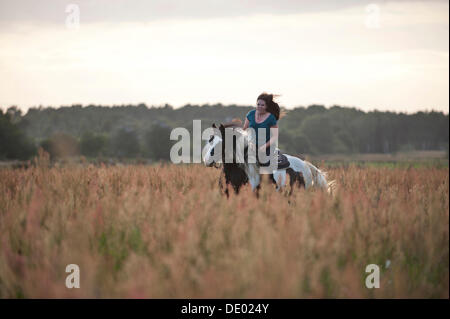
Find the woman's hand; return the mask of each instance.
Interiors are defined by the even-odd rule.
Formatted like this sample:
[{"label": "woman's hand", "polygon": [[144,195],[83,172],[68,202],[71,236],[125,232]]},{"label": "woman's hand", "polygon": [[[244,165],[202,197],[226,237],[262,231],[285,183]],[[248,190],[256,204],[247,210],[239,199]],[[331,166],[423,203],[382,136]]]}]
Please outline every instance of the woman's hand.
[{"label": "woman's hand", "polygon": [[262,153],[265,153],[266,152],[266,148],[267,148],[266,144],[263,144],[263,145],[259,147],[259,151]]}]

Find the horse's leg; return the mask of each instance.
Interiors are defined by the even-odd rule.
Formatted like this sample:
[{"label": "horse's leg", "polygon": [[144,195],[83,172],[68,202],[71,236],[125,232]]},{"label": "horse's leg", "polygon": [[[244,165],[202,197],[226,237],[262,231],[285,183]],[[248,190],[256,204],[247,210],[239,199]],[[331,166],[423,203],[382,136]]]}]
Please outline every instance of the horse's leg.
[{"label": "horse's leg", "polygon": [[254,190],[259,186],[260,182],[260,176],[255,165],[251,164],[249,165],[248,166],[248,173],[247,173],[252,189],[252,191],[256,191]]},{"label": "horse's leg", "polygon": [[274,171],[273,176],[273,177],[276,182],[277,186],[276,190],[278,191],[284,187],[286,183],[286,170],[282,169],[283,170],[278,170]]},{"label": "horse's leg", "polygon": [[223,178],[224,174],[222,171],[221,174],[219,178],[218,184],[220,191],[221,194],[222,192],[224,187],[223,184]]},{"label": "horse's leg", "polygon": [[297,157],[292,156],[287,154],[283,154],[288,157],[288,161],[291,163],[288,169],[292,169],[294,172],[298,173],[301,178],[297,178],[295,179],[299,180],[299,184],[304,186],[306,190],[307,189],[308,189],[312,186],[313,182],[313,177],[312,172],[307,162]]},{"label": "horse's leg", "polygon": [[274,174],[272,174],[274,173],[270,174],[269,178],[270,180],[273,184],[277,184],[276,180],[274,178]]},{"label": "horse's leg", "polygon": [[301,187],[305,188],[305,182],[303,176],[304,175],[300,172],[294,171],[293,169],[289,168],[286,170],[290,177],[290,185],[291,189],[289,193],[290,196],[296,184],[300,189]]},{"label": "horse's leg", "polygon": [[229,196],[229,192],[228,183],[226,184],[225,193],[227,197],[228,200]]},{"label": "horse's leg", "polygon": [[291,196],[293,191],[294,184],[296,179],[295,176],[295,174],[292,174],[293,170],[291,170],[289,169],[288,173],[290,177],[290,187],[289,196]]},{"label": "horse's leg", "polygon": [[257,198],[259,199],[259,195],[260,187],[261,187],[259,183],[256,187],[256,193],[255,191],[256,197]]},{"label": "horse's leg", "polygon": [[301,172],[297,172],[297,179],[299,186],[300,189],[302,187],[306,189],[305,182],[303,175]]},{"label": "horse's leg", "polygon": [[[229,197],[229,185],[230,181],[229,178],[226,173],[223,173],[223,174],[225,177],[225,190],[224,192],[227,197],[227,200]],[[219,178],[219,183],[221,190],[223,189],[222,176],[222,174],[220,180]]]},{"label": "horse's leg", "polygon": [[292,169],[289,168],[286,170],[290,177],[290,188],[289,195],[290,197],[293,191],[294,186],[297,180],[297,176],[296,172]]}]

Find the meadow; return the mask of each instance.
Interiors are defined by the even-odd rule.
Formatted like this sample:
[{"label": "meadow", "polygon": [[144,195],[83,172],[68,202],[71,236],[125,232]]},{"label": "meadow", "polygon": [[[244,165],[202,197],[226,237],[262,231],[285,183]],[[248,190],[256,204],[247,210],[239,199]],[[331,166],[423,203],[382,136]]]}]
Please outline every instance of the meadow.
[{"label": "meadow", "polygon": [[[289,198],[286,191],[277,193],[268,181],[263,182],[259,200],[252,194],[249,186],[243,188],[239,196],[232,193],[228,200],[220,191],[218,185],[220,170],[196,164],[175,165],[169,164],[112,166],[90,164],[50,166],[48,158],[41,155],[30,168],[0,168],[0,298],[449,298],[449,166],[369,166],[351,165],[325,167],[329,178],[336,181],[337,187],[332,195],[320,191],[296,189]],[[380,288],[369,289],[365,287],[366,267],[370,264],[380,265]],[[67,264],[77,264],[80,269],[80,288],[68,289],[65,285]]]}]

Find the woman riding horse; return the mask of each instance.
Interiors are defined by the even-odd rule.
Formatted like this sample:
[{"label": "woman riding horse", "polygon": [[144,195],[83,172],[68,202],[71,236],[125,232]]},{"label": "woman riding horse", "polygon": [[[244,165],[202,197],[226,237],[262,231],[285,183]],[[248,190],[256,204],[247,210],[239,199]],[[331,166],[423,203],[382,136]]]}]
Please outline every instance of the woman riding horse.
[{"label": "woman riding horse", "polygon": [[[278,150],[270,152],[276,146],[278,135],[277,121],[280,117],[280,107],[273,99],[273,94],[263,93],[257,97],[257,108],[247,113],[246,119],[243,127],[236,123],[221,124],[218,129],[218,133],[213,135],[204,149],[204,164],[210,167],[220,160],[223,164],[223,172],[226,179],[226,185],[232,184],[237,194],[241,186],[249,182],[258,195],[261,173],[270,174],[271,180],[277,185],[277,191],[286,185],[286,175],[290,176],[291,191],[294,184],[307,189],[312,186],[331,191],[334,186],[334,181],[327,182],[325,173],[304,159],[286,154],[281,154]],[[225,133],[226,128],[237,134],[233,139],[233,148],[226,147],[228,139]],[[249,148],[258,147],[257,157],[258,162],[254,162],[254,157],[250,162],[250,155]],[[263,152],[269,159],[268,163],[262,158],[258,158]],[[227,156],[232,158],[231,162],[225,160]],[[245,160],[235,162],[236,159],[242,159],[242,154]],[[254,132],[253,139],[248,137]],[[213,128],[217,129],[214,123]],[[276,163],[275,167],[271,164]]]},{"label": "woman riding horse", "polygon": [[[278,136],[278,127],[277,122],[280,117],[280,109],[279,104],[273,101],[274,95],[270,94],[264,92],[258,96],[256,109],[252,110],[247,113],[243,128],[246,131],[249,127],[254,129],[255,135],[256,147],[258,148],[257,157],[260,166],[268,166],[270,162],[262,162],[259,158],[258,154],[264,154],[270,158],[269,156],[276,156],[273,151],[271,155],[270,149],[275,150],[277,146]],[[265,133],[265,137],[258,134],[260,130]],[[275,161],[278,158],[274,158]]]}]

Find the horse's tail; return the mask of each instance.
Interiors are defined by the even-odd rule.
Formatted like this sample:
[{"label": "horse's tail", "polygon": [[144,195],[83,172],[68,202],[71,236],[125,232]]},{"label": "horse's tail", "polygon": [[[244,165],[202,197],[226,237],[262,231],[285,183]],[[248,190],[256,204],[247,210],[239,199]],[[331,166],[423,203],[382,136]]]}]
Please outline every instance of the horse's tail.
[{"label": "horse's tail", "polygon": [[312,164],[307,161],[304,162],[309,166],[312,174],[313,184],[313,186],[318,187],[325,190],[329,193],[331,194],[336,187],[336,184],[334,180],[329,182],[326,181],[327,173],[319,169]]}]

